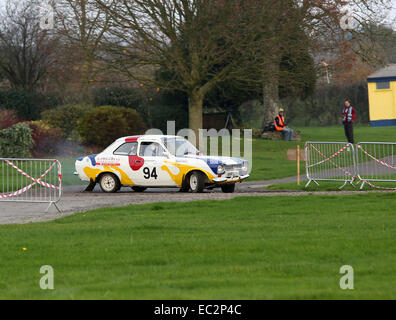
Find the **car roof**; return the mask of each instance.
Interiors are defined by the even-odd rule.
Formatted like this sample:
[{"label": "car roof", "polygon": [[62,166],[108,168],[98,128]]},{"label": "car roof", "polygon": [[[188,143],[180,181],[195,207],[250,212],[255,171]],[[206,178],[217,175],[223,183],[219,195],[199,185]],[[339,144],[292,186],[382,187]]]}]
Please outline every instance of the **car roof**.
[{"label": "car roof", "polygon": [[142,139],[143,140],[151,140],[158,141],[164,138],[180,138],[184,139],[184,138],[180,136],[170,135],[143,135],[141,136],[130,136],[124,137],[117,139],[117,141],[134,142],[135,142]]}]

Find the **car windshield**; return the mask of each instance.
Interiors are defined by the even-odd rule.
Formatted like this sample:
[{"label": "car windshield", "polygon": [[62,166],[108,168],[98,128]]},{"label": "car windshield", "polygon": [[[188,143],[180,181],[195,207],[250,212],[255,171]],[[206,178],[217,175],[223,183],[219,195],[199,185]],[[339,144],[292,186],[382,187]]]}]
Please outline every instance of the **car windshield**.
[{"label": "car windshield", "polygon": [[171,154],[175,156],[181,156],[191,154],[195,155],[199,154],[199,152],[188,140],[181,138],[163,138],[163,142],[166,147]]}]

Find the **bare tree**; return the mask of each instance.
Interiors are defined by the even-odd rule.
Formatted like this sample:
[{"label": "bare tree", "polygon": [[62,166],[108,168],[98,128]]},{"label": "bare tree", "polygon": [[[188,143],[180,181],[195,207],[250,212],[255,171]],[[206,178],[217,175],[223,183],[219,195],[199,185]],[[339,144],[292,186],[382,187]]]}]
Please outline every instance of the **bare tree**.
[{"label": "bare tree", "polygon": [[[274,23],[275,15],[281,2],[270,0],[224,0],[220,1],[202,0],[144,0],[131,1],[125,0],[113,1],[95,0],[111,17],[110,40],[105,46],[109,64],[116,70],[126,74],[132,79],[167,89],[174,89],[186,92],[189,98],[189,126],[196,131],[202,127],[202,119],[203,101],[207,94],[220,83],[230,79],[235,79],[246,87],[254,87],[262,81],[262,76],[272,72],[269,67],[275,58],[270,49],[276,41],[275,31],[265,27]],[[155,73],[164,69],[168,71],[168,77],[154,77]]]},{"label": "bare tree", "polygon": [[49,67],[53,62],[53,48],[56,42],[55,37],[51,36],[50,32],[40,28],[40,9],[38,1],[21,2],[17,2],[9,0],[6,4],[6,7],[0,18],[0,68],[1,72],[13,88],[30,91],[37,89],[46,75]]},{"label": "bare tree", "polygon": [[55,4],[56,18],[56,31],[61,40],[62,48],[62,52],[59,52],[59,57],[60,63],[70,67],[75,71],[78,71],[81,95],[80,100],[86,102],[91,100],[90,88],[95,78],[101,71],[101,67],[97,64],[100,46],[105,36],[109,23],[109,17],[107,13],[96,5],[94,0],[57,0]]},{"label": "bare tree", "polygon": [[[370,12],[364,16],[365,21],[375,21],[373,7],[386,0],[327,0],[214,0],[94,0],[109,16],[111,20],[107,42],[104,46],[108,63],[113,69],[125,74],[130,78],[158,87],[178,90],[186,92],[189,98],[189,114],[190,128],[196,130],[202,127],[202,113],[204,97],[221,83],[233,81],[246,88],[256,88],[259,82],[262,86],[262,91],[266,111],[264,117],[265,122],[271,119],[279,106],[279,81],[286,78],[280,67],[284,54],[310,54],[314,57],[320,51],[328,50],[341,56],[345,53],[345,46],[348,45],[347,34],[340,24],[346,4],[352,5],[362,12]],[[296,81],[305,82],[304,70],[300,70]],[[159,70],[167,70],[167,77],[158,77]]]}]

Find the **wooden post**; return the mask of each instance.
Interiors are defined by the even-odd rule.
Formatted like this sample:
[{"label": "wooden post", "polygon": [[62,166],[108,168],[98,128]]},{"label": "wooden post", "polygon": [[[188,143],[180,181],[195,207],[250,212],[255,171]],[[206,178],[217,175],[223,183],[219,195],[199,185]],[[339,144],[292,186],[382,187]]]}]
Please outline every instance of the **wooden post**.
[{"label": "wooden post", "polygon": [[300,145],[297,145],[297,184],[299,187],[300,183]]}]

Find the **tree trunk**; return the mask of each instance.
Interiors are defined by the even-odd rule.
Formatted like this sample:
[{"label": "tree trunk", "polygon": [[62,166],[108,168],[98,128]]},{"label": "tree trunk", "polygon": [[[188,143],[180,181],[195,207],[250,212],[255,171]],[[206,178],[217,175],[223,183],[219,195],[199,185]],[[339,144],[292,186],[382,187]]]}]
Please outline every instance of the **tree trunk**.
[{"label": "tree trunk", "polygon": [[266,79],[263,84],[263,102],[264,108],[263,127],[271,121],[273,121],[275,117],[279,110],[280,105],[279,96],[279,81],[278,77],[279,71],[279,65],[274,64],[272,68],[271,76]]},{"label": "tree trunk", "polygon": [[[194,92],[190,94],[189,101],[189,128],[193,130],[195,134],[196,147],[198,145],[199,129],[203,129],[203,99],[204,99],[203,95],[197,92]],[[189,142],[193,142],[192,138]]]}]

